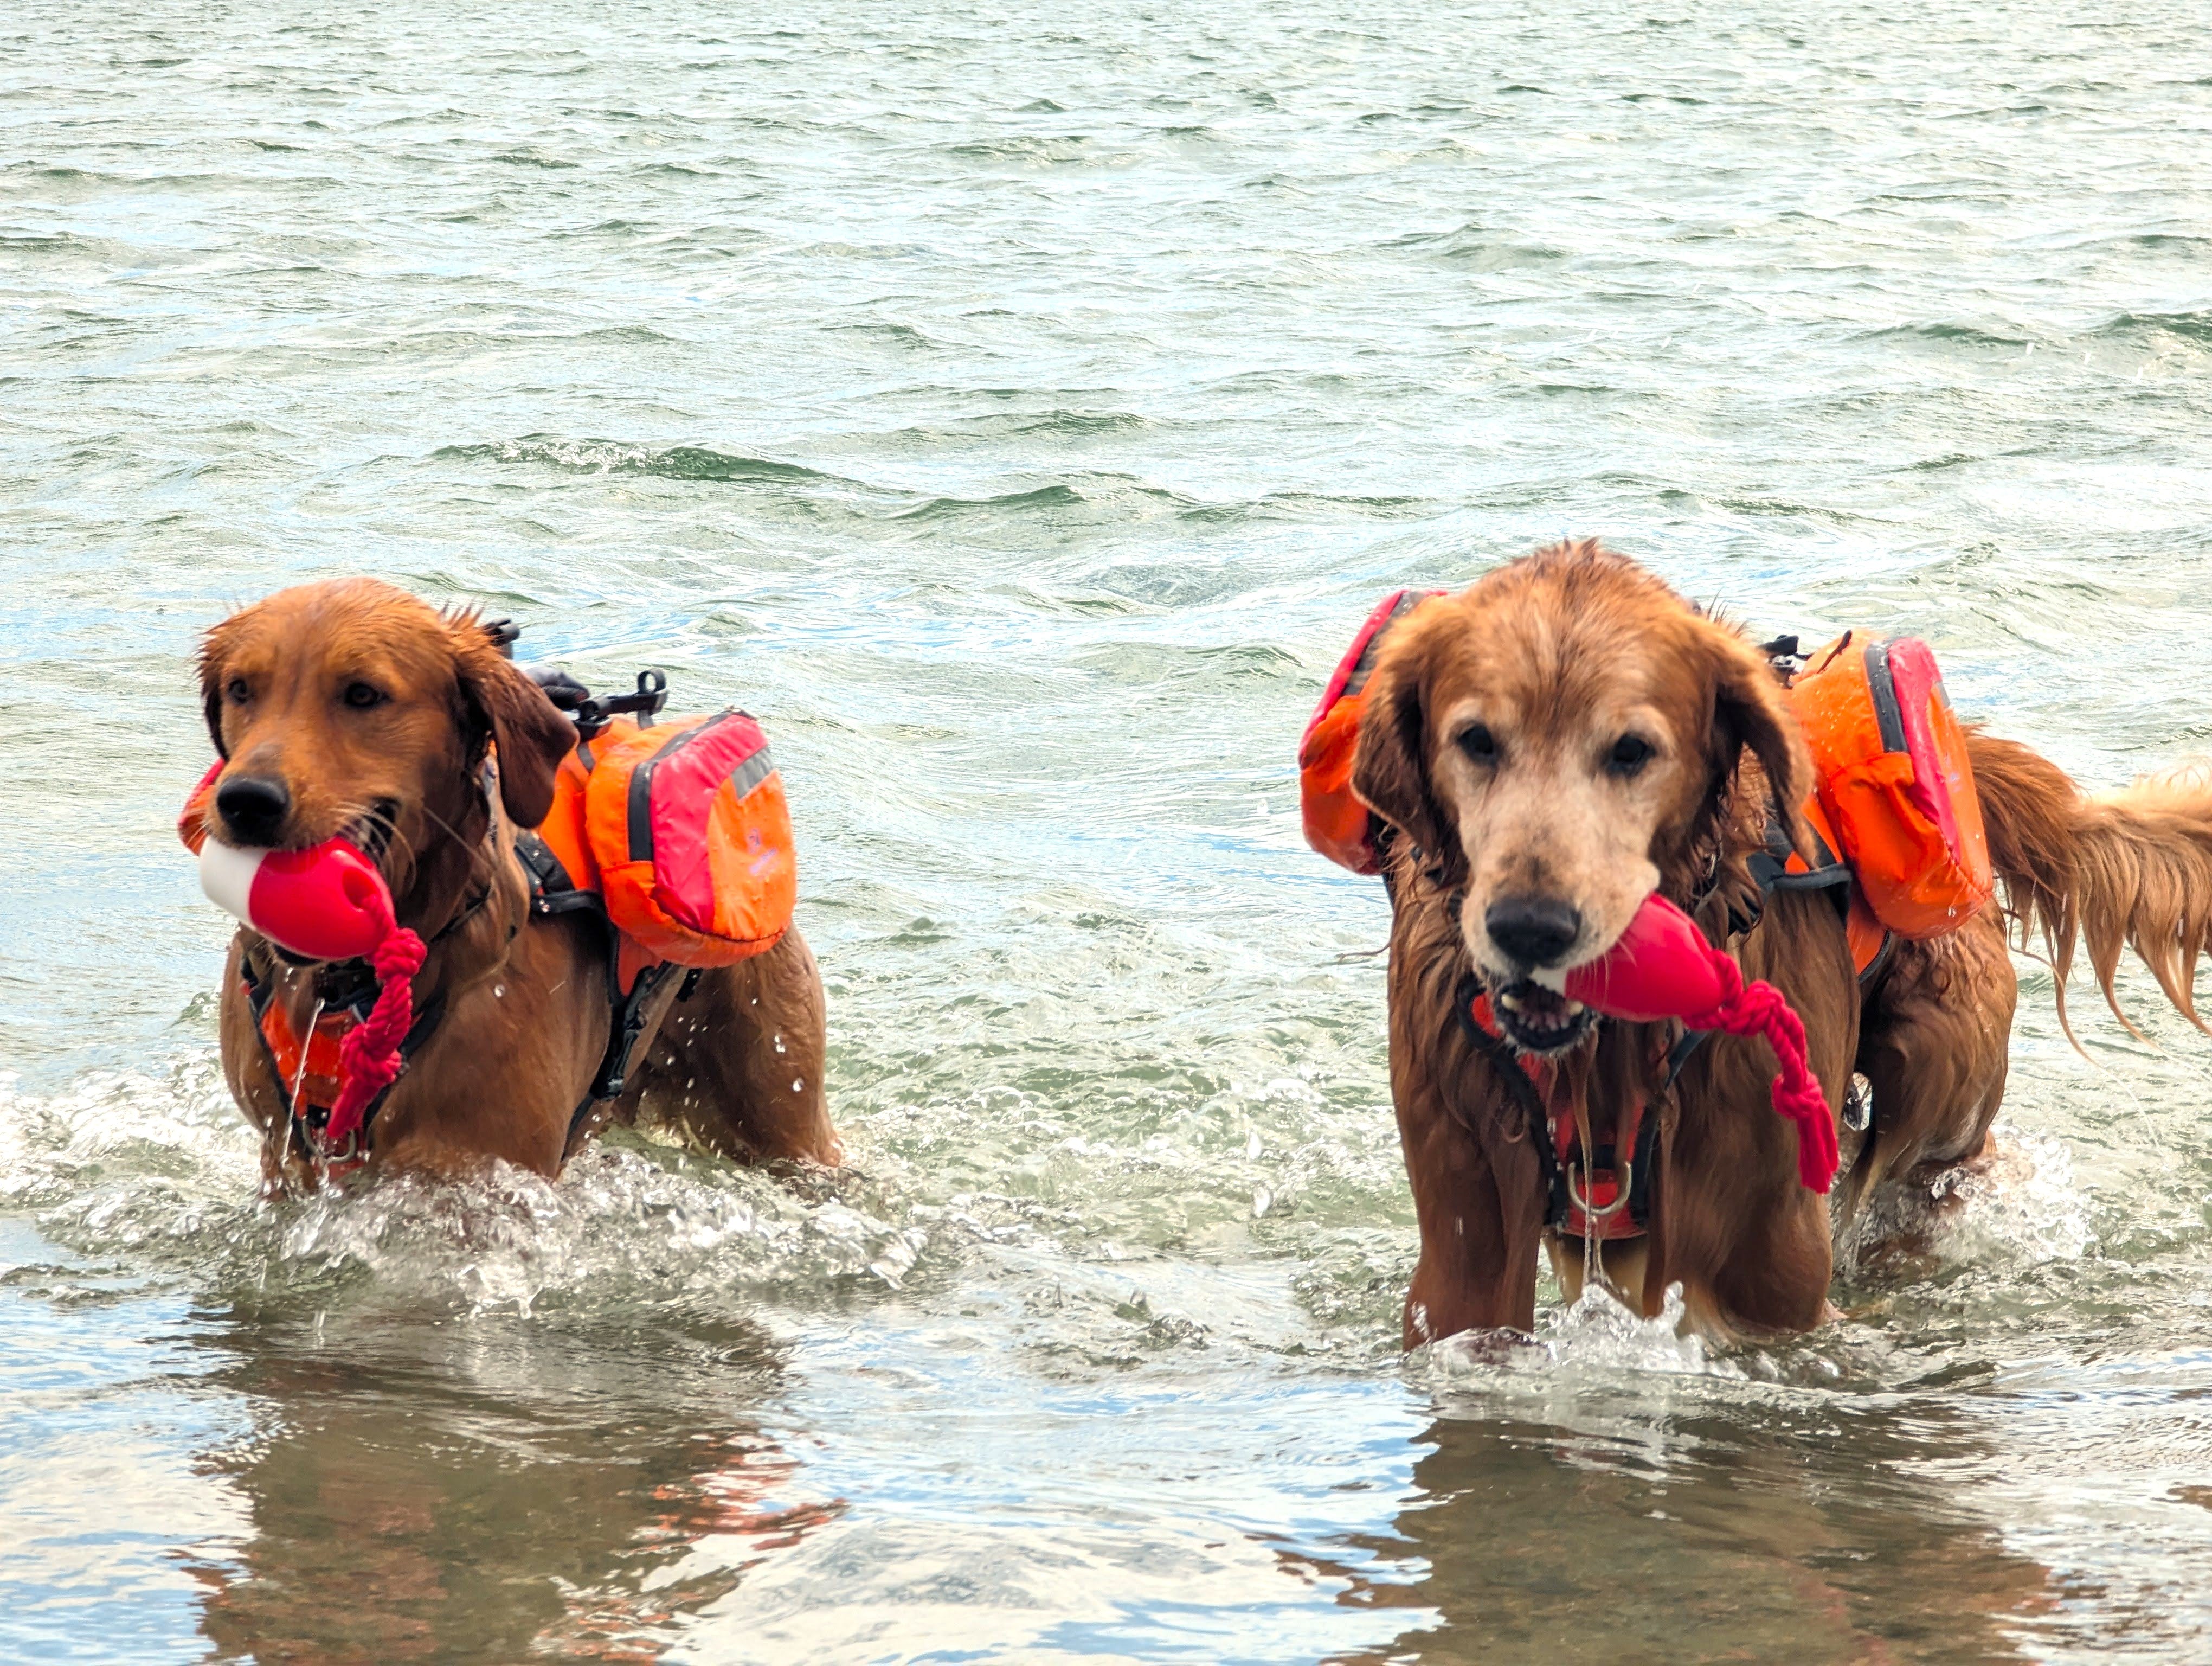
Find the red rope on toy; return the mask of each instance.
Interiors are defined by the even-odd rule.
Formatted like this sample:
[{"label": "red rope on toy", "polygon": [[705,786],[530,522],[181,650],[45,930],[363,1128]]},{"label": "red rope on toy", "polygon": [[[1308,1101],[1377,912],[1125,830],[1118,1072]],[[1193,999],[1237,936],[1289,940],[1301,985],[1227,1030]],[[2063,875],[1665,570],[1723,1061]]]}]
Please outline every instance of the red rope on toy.
[{"label": "red rope on toy", "polygon": [[345,1035],[340,1047],[341,1088],[326,1122],[324,1140],[328,1149],[343,1152],[350,1143],[369,1104],[398,1078],[404,1064],[400,1050],[412,1024],[411,980],[423,964],[427,952],[423,940],[412,930],[397,926],[388,899],[380,901],[386,934],[368,959],[382,986],[369,1016]]},{"label": "red rope on toy", "polygon": [[1711,949],[1710,964],[1726,991],[1720,1003],[1710,1011],[1683,1020],[1692,1030],[1715,1030],[1735,1036],[1762,1035],[1774,1052],[1782,1068],[1770,1087],[1773,1110],[1798,1127],[1798,1177],[1806,1189],[1825,1195],[1830,1189],[1839,1162],[1836,1130],[1824,1092],[1808,1067],[1807,1035],[1802,1020],[1775,987],[1762,980],[1746,984],[1733,958]]}]

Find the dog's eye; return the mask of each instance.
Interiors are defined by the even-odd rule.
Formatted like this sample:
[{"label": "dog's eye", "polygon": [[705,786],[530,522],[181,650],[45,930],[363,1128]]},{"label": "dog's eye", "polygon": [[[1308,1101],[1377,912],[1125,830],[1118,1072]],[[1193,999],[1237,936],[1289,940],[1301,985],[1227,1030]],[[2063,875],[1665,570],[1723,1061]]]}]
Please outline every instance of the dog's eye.
[{"label": "dog's eye", "polygon": [[1480,763],[1494,764],[1498,759],[1498,748],[1495,738],[1486,726],[1478,724],[1462,732],[1458,738],[1458,745],[1469,758]]},{"label": "dog's eye", "polygon": [[242,704],[250,700],[252,692],[250,685],[245,678],[234,677],[227,682],[224,688],[225,697],[234,703]]},{"label": "dog's eye", "polygon": [[358,709],[367,709],[383,703],[386,697],[381,691],[366,682],[356,681],[348,684],[343,692],[343,700],[348,706]]},{"label": "dog's eye", "polygon": [[1607,767],[1613,774],[1625,777],[1632,777],[1639,773],[1656,750],[1643,737],[1631,733],[1621,736],[1611,748],[1607,758]]}]

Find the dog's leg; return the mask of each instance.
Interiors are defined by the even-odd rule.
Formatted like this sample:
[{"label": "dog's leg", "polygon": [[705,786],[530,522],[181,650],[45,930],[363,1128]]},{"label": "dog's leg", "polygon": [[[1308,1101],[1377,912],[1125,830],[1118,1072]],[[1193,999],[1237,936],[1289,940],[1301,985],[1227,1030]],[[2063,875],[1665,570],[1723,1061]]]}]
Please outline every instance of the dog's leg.
[{"label": "dog's leg", "polygon": [[[1605,1285],[1620,1303],[1645,1318],[1656,1317],[1658,1311],[1646,1298],[1651,1245],[1647,1237],[1603,1242],[1596,1246],[1597,1268]],[[1547,1231],[1544,1238],[1546,1255],[1568,1306],[1580,1300],[1584,1286],[1585,1247],[1581,1240]]]},{"label": "dog's leg", "polygon": [[2016,980],[2000,923],[1992,910],[1941,939],[1899,944],[1869,998],[1857,1063],[1873,1089],[1873,1126],[1846,1182],[1845,1214],[1871,1207],[1885,1224],[1894,1215],[1897,1228],[1859,1250],[1863,1259],[1913,1250],[1928,1225],[1932,1186],[1947,1170],[1982,1158],[2007,1080],[2010,1027],[2016,1002]]},{"label": "dog's leg", "polygon": [[1475,1138],[1460,1118],[1450,1114],[1424,1079],[1417,1085],[1401,1081],[1399,1121],[1420,1231],[1420,1250],[1403,1310],[1403,1341],[1410,1349],[1472,1329],[1530,1330],[1534,1324],[1538,1232],[1536,1157],[1527,1141],[1492,1143]]},{"label": "dog's leg", "polygon": [[647,1055],[648,1064],[624,1103],[625,1114],[639,1109],[677,1126],[709,1149],[744,1161],[802,1160],[832,1166],[840,1159],[840,1144],[827,1113],[824,1090],[825,1006],[818,970],[805,943],[794,928],[774,949],[738,964],[702,973],[690,998],[671,1006]]}]

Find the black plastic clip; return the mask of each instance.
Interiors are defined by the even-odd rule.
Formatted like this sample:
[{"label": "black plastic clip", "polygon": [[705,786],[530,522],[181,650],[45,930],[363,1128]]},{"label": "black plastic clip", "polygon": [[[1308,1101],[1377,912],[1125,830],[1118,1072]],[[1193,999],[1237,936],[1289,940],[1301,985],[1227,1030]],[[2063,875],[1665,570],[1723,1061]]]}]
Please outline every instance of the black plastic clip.
[{"label": "black plastic clip", "polygon": [[1803,668],[1804,656],[1798,635],[1793,634],[1781,635],[1759,646],[1757,651],[1768,660],[1774,670],[1787,680],[1793,679]]},{"label": "black plastic clip", "polygon": [[617,696],[582,697],[570,710],[582,739],[589,741],[603,731],[616,714],[634,714],[647,721],[665,707],[668,695],[666,673],[657,668],[648,668],[638,672],[635,692]]}]

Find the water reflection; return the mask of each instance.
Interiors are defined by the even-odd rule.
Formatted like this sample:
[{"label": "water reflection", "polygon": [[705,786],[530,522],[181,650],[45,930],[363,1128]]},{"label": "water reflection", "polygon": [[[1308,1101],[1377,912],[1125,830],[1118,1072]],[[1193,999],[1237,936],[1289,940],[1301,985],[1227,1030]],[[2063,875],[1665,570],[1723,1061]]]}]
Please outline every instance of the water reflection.
[{"label": "water reflection", "polygon": [[2047,1568],[2004,1549],[1995,1532],[1966,1515],[1938,1483],[1893,1475],[1892,1466],[1948,1445],[1962,1458],[1971,1443],[1929,1402],[1809,1406],[1759,1427],[1717,1407],[1677,1418],[1624,1394],[1616,1404],[1539,1422],[1473,1396],[1454,1404],[1428,1428],[1413,1474],[1416,1500],[1395,1516],[1394,1534],[1352,1541],[1357,1549],[1405,1572],[1400,1582],[1325,1566],[1352,1581],[1343,1602],[1422,1609],[1420,1620],[1384,1648],[1335,1657],[1347,1666],[1392,1662],[1482,1663],[1736,1658],[1807,1663],[1891,1659],[1980,1661],[2021,1657],[2021,1633],[2057,1596]]},{"label": "water reflection", "polygon": [[217,1377],[256,1408],[252,1437],[205,1460],[240,1493],[252,1530],[242,1542],[204,1551],[195,1570],[205,1585],[201,1627],[217,1659],[350,1662],[520,1659],[542,1654],[616,1661],[659,1658],[690,1615],[736,1588],[748,1568],[839,1516],[843,1501],[809,1496],[804,1464],[763,1426],[760,1413],[778,1386],[778,1354],[769,1337],[744,1325],[685,1323],[642,1333],[416,1315],[271,1324],[242,1319],[224,1333],[234,1362]]}]

